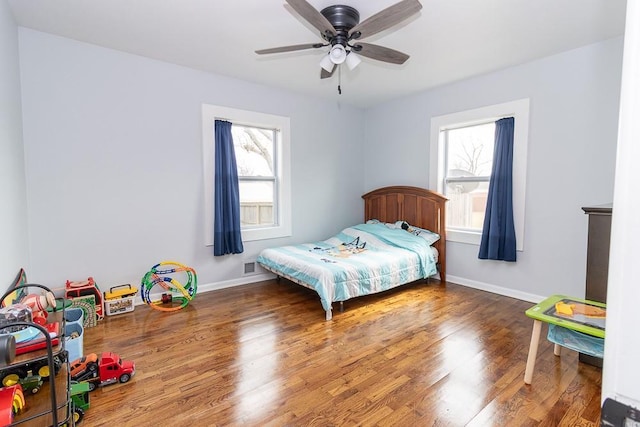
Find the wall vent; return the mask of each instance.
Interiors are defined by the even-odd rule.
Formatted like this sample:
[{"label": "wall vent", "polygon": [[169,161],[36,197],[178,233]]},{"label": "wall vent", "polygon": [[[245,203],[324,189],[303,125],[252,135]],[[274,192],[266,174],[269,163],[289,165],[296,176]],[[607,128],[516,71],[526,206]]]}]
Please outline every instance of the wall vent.
[{"label": "wall vent", "polygon": [[252,275],[257,273],[256,268],[256,262],[254,261],[248,261],[250,262],[245,262],[243,265],[243,275]]}]

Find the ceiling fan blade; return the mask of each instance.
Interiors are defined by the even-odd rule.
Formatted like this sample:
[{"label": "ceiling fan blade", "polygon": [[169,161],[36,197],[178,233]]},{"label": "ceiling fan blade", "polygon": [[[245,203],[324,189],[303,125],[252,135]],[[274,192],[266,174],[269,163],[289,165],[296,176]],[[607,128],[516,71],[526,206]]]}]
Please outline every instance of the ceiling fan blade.
[{"label": "ceiling fan blade", "polygon": [[285,0],[295,11],[324,35],[328,32],[332,35],[336,35],[336,31],[332,24],[321,13],[305,0]]},{"label": "ceiling fan blade", "polygon": [[321,73],[320,77],[321,79],[330,78],[333,74],[337,67],[337,66],[335,63],[330,73],[323,68],[321,69]]},{"label": "ceiling fan blade", "polygon": [[286,46],[273,48],[264,49],[255,51],[256,54],[268,54],[295,51],[322,47],[324,45],[321,43],[310,43],[306,44],[303,44]]},{"label": "ceiling fan blade", "polygon": [[371,36],[387,29],[401,22],[420,11],[422,7],[421,3],[417,0],[403,0],[373,15],[354,27],[349,32],[349,37],[353,39],[360,39]]},{"label": "ceiling fan blade", "polygon": [[356,50],[357,54],[380,61],[396,64],[402,64],[409,59],[409,55],[396,50],[377,45],[359,42],[356,46],[361,46],[361,50]]}]

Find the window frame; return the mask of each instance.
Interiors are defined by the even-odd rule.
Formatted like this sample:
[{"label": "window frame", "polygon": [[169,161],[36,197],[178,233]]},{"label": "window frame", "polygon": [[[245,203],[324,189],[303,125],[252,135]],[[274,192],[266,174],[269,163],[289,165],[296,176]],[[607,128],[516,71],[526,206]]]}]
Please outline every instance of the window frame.
[{"label": "window frame", "polygon": [[[513,170],[513,202],[514,220],[516,235],[516,249],[522,252],[524,248],[524,231],[526,188],[526,177],[529,125],[529,98],[433,117],[431,118],[429,185],[432,189],[444,194],[444,173],[445,163],[443,142],[440,137],[441,130],[481,124],[490,121],[495,121],[504,117],[514,117],[514,147]],[[482,231],[451,229],[447,228],[447,241],[478,245],[480,245]]]},{"label": "window frame", "polygon": [[215,153],[214,126],[215,120],[225,120],[239,125],[275,129],[277,137],[274,161],[276,168],[277,190],[274,195],[276,205],[274,209],[276,216],[275,225],[265,226],[251,226],[247,228],[243,228],[241,233],[243,242],[286,237],[291,236],[292,232],[291,203],[291,193],[290,118],[288,117],[226,107],[207,104],[202,104],[202,122],[204,197],[204,228],[205,246],[213,246],[214,223],[214,157]]}]

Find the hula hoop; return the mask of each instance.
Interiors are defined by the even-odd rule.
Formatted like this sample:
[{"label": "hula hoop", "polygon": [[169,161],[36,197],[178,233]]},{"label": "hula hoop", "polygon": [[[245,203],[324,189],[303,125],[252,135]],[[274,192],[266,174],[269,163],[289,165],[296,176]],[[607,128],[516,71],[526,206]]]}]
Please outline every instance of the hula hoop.
[{"label": "hula hoop", "polygon": [[[149,270],[141,280],[141,299],[152,308],[161,311],[170,312],[179,310],[187,306],[195,297],[197,289],[197,277],[194,269],[178,262],[170,261],[164,261],[155,265]],[[163,300],[151,301],[150,290],[156,286],[159,286],[168,291],[180,294],[177,296],[173,296],[169,299],[177,302],[181,305],[170,307],[163,307]],[[174,273],[180,273],[181,272],[187,273],[187,281],[184,285],[174,278],[170,276],[162,276]],[[158,268],[164,266],[163,270]]]}]

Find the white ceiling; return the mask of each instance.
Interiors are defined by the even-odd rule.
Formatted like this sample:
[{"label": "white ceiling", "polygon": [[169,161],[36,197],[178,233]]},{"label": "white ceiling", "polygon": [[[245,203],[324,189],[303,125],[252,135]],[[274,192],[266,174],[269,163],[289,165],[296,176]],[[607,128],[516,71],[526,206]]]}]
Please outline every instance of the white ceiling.
[{"label": "white ceiling", "polygon": [[[321,49],[260,56],[253,52],[258,49],[321,41],[319,34],[281,0],[8,0],[18,25],[102,46],[214,73],[330,99],[337,99],[338,72],[330,79],[319,80]],[[398,66],[363,58],[363,62],[353,72],[344,67],[341,74],[342,102],[364,107],[476,75],[512,66],[624,34],[625,0],[421,0],[423,8],[419,14],[391,29],[363,40],[408,53],[411,57],[405,64]],[[355,7],[360,13],[361,21],[400,0],[307,0],[318,10],[337,3]]]}]

